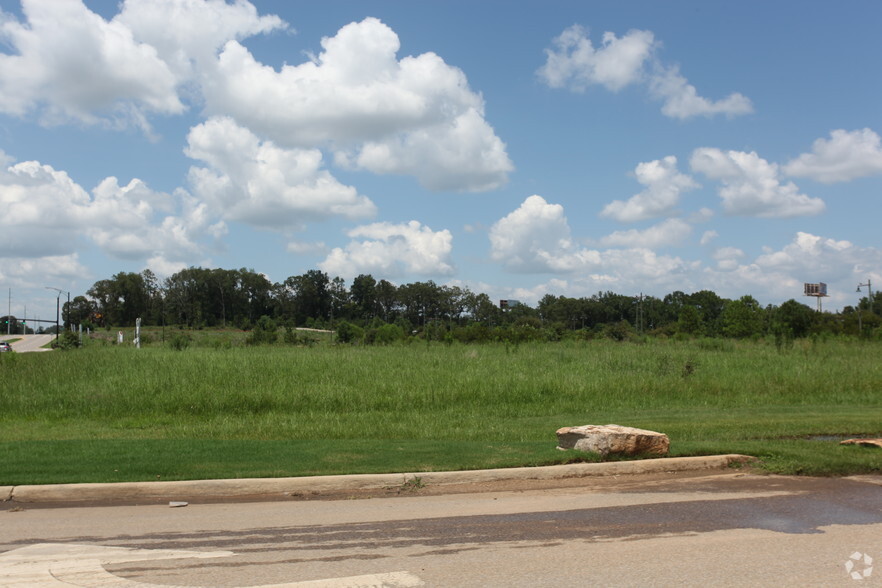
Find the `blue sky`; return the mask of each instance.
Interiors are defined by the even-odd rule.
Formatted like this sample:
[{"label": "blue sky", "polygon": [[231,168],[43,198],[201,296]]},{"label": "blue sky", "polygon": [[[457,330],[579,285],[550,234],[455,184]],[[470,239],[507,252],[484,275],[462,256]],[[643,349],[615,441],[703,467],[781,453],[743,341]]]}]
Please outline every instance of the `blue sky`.
[{"label": "blue sky", "polygon": [[429,280],[532,303],[545,295],[589,296],[599,291],[653,295],[709,289],[732,299],[749,293],[766,305],[801,298],[803,282],[827,282],[830,310],[857,302],[857,283],[882,284],[882,249],[879,236],[882,186],[882,86],[880,72],[882,6],[875,2],[564,2],[364,1],[316,3],[174,0],[0,2],[0,307],[12,289],[12,314],[54,316],[54,286],[77,295],[113,273],[151,268],[161,278],[187,266],[252,268],[277,282],[315,268],[348,280],[363,272],[398,283]]}]

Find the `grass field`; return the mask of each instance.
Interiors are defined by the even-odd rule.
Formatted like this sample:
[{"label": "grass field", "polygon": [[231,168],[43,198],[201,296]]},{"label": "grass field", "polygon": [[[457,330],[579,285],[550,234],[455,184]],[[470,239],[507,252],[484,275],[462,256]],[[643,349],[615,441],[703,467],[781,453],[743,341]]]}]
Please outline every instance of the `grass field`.
[{"label": "grass field", "polygon": [[560,463],[575,457],[555,450],[555,430],[561,426],[614,423],[662,431],[671,436],[671,455],[746,453],[762,458],[763,467],[775,472],[834,475],[882,471],[882,451],[838,444],[839,439],[852,436],[882,437],[882,368],[880,344],[851,341],[800,341],[781,350],[768,343],[709,339],[683,342],[655,341],[639,344],[596,341],[520,345],[404,345],[385,347],[195,345],[180,351],[156,344],[140,349],[97,344],[77,351],[0,355],[0,484],[183,479],[462,469]]}]

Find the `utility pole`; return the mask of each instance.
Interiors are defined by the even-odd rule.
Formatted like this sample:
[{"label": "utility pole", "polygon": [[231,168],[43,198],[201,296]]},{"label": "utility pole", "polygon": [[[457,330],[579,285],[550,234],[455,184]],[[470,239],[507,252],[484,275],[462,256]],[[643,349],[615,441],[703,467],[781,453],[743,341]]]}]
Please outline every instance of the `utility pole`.
[{"label": "utility pole", "polygon": [[[868,300],[870,308],[872,314],[872,308],[873,300],[872,295],[871,282],[869,278],[866,284],[859,283],[856,291],[860,293],[862,287],[868,287]],[[857,309],[859,326],[858,335],[859,337],[862,333],[862,312],[860,308],[860,300],[859,300]]]},{"label": "utility pole", "polygon": [[[46,289],[54,290],[58,293],[57,296],[56,322],[56,342],[58,342],[60,330],[59,319],[60,321],[60,297],[62,293],[66,292],[58,288],[52,287],[47,286]],[[68,315],[69,313],[69,297],[71,293],[67,292],[68,298]]]}]

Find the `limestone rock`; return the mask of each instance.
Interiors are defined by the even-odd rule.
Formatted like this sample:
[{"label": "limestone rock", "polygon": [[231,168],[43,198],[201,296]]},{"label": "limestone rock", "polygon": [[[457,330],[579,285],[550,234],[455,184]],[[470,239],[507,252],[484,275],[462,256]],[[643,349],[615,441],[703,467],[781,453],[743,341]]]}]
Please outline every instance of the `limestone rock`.
[{"label": "limestone rock", "polygon": [[597,453],[604,457],[611,454],[616,455],[632,456],[640,454],[646,454],[667,455],[670,443],[668,436],[662,433],[630,427],[612,425],[588,425],[562,428],[557,431],[559,449],[569,449]]},{"label": "limestone rock", "polygon": [[871,447],[882,448],[882,438],[878,439],[852,439],[844,440],[839,443],[842,445],[858,445],[866,447]]}]

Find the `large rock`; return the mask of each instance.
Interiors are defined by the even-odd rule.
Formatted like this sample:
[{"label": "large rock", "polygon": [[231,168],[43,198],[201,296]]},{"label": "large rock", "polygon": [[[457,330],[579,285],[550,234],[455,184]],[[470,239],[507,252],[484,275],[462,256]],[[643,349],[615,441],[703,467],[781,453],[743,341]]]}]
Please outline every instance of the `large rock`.
[{"label": "large rock", "polygon": [[611,454],[615,455],[632,456],[642,454],[651,454],[664,455],[668,453],[670,443],[667,435],[652,431],[612,424],[610,425],[588,425],[562,428],[557,431],[559,449],[569,449],[597,453],[604,457]]},{"label": "large rock", "polygon": [[865,447],[871,447],[882,448],[882,438],[877,439],[852,439],[844,440],[839,443],[842,445],[859,445]]}]

